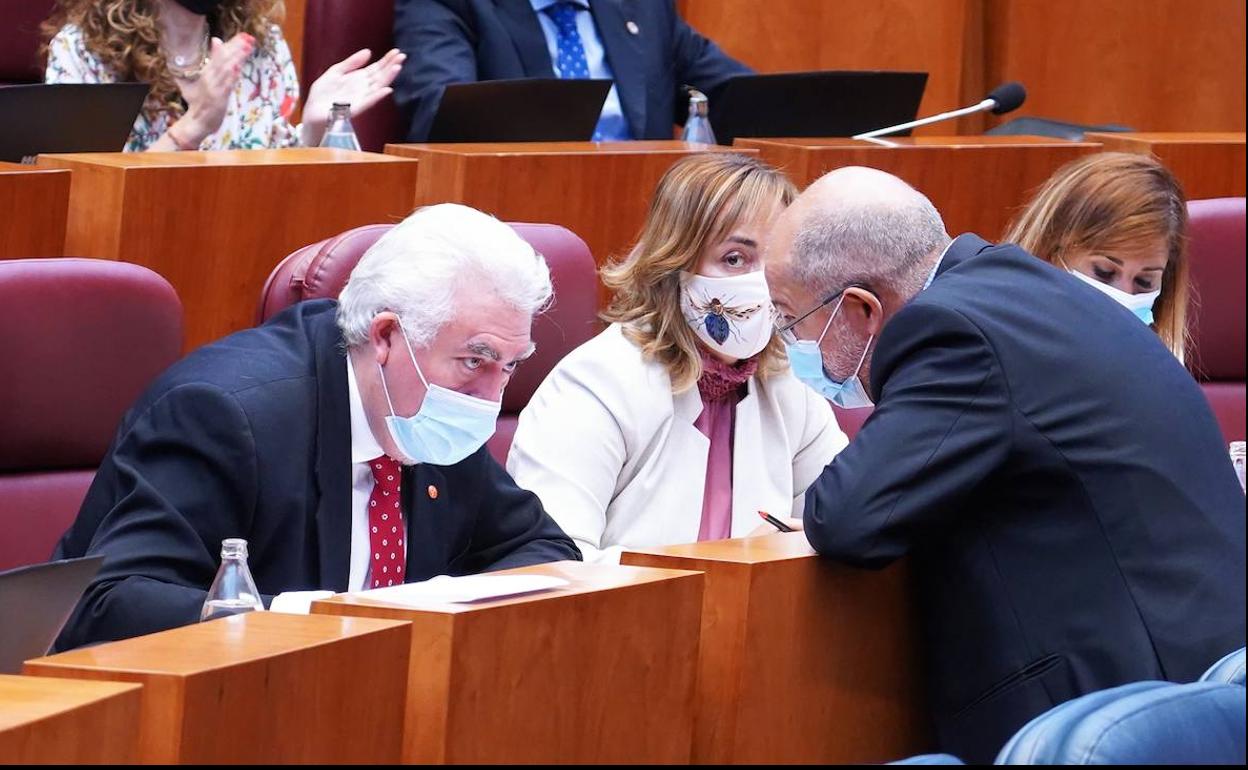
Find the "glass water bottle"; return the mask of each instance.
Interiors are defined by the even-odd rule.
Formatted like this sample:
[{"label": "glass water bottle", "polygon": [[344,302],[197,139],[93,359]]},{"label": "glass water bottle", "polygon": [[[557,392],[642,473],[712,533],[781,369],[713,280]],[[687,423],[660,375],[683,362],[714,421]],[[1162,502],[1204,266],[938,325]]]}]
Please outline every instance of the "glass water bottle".
[{"label": "glass water bottle", "polygon": [[682,136],[683,141],[690,143],[712,145],[716,144],[716,139],[709,120],[709,103],[706,95],[695,89],[690,89],[689,111]]},{"label": "glass water bottle", "polygon": [[249,569],[247,559],[247,540],[231,537],[222,542],[221,563],[201,611],[201,621],[257,610],[264,610],[263,602]]},{"label": "glass water bottle", "polygon": [[350,105],[346,103],[333,103],[326,129],[319,146],[360,151],[361,147],[350,120]]}]

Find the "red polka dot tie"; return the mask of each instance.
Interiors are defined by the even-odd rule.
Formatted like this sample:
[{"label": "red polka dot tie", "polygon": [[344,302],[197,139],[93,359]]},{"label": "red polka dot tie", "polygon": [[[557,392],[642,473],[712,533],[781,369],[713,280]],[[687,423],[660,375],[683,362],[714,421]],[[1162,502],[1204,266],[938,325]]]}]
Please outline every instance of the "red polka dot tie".
[{"label": "red polka dot tie", "polygon": [[370,587],[375,588],[403,583],[403,567],[405,563],[404,538],[405,530],[400,502],[400,463],[385,455],[370,461],[375,483],[369,499],[369,520],[371,555],[370,566],[371,572]]}]

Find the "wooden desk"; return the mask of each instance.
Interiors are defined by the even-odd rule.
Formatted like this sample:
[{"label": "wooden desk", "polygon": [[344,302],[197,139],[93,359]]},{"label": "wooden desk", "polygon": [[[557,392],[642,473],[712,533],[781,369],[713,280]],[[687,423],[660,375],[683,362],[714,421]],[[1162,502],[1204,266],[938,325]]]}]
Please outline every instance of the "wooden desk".
[{"label": "wooden desk", "polygon": [[1084,140],[1100,142],[1106,151],[1114,151],[1153,155],[1177,176],[1188,199],[1197,199],[1223,197],[1241,197],[1245,195],[1245,132],[1229,132],[1225,133],[1087,133]]},{"label": "wooden desk", "polygon": [[506,221],[551,223],[563,225],[585,240],[598,264],[626,256],[638,236],[656,186],[663,173],[680,158],[695,153],[740,151],[724,147],[696,148],[676,140],[596,143],[424,144],[387,145],[386,153],[420,160],[422,170],[416,185],[416,206],[455,201],[480,209]]},{"label": "wooden desk", "polygon": [[918,659],[918,641],[902,564],[879,572],[854,570],[817,557],[801,533],[624,551],[623,564],[702,571],[706,574],[693,758],[694,763],[876,763],[903,758],[931,748]]},{"label": "wooden desk", "polygon": [[407,623],[255,612],[27,661],[25,675],[143,683],[138,756],[143,763],[392,763],[398,761],[411,630]]},{"label": "wooden desk", "polygon": [[737,139],[738,146],[758,149],[764,159],[786,170],[797,185],[803,188],[826,172],[847,165],[869,166],[895,174],[925,194],[940,212],[951,235],[972,231],[991,241],[1000,238],[1010,220],[1026,204],[1037,187],[1063,164],[1100,149],[1097,144],[1021,136],[981,136],[977,137],[920,137],[888,139],[887,144],[848,139]]},{"label": "wooden desk", "polygon": [[122,153],[41,155],[40,166],[73,169],[66,243],[66,253],[138,263],[153,269],[171,282],[184,305],[187,350],[253,324],[261,287],[275,265],[293,250],[363,224],[396,221],[409,214],[417,167],[413,162],[377,154],[314,148],[306,149],[171,153]]},{"label": "wooden desk", "polygon": [[64,252],[67,213],[70,190],[70,172],[4,162],[0,162],[0,259],[61,256]]},{"label": "wooden desk", "polygon": [[572,582],[568,588],[472,604],[432,604],[417,608],[372,602],[345,595],[313,604],[313,612],[411,620],[412,652],[403,761],[421,763],[688,763],[693,721],[692,705],[704,577],[697,573],[558,562],[499,573],[556,575]]},{"label": "wooden desk", "polygon": [[0,762],[7,764],[131,764],[135,762],[141,685],[0,675]]}]

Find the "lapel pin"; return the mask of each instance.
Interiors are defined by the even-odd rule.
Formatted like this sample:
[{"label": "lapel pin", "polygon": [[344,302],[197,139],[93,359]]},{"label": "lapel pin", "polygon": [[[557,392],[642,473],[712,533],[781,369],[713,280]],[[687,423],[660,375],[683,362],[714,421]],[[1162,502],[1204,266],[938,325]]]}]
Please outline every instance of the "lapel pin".
[{"label": "lapel pin", "polygon": [[626,22],[626,28],[629,33],[635,36],[639,34],[640,30],[637,23],[631,20]]},{"label": "lapel pin", "polygon": [[429,485],[427,488],[427,493],[429,498],[435,500],[438,498],[439,493],[437,487],[433,485]]}]

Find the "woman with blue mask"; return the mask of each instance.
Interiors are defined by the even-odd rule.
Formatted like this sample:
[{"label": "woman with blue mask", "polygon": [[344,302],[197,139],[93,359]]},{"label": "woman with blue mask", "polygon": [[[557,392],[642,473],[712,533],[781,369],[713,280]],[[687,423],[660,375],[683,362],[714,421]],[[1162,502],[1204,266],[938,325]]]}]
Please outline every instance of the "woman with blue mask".
[{"label": "woman with blue mask", "polygon": [[1187,336],[1186,315],[1189,293],[1189,275],[1185,252],[1187,221],[1186,199],[1178,182],[1166,168],[1150,156],[1121,153],[1100,153],[1066,164],[1051,177],[1009,229],[1004,239],[1064,270],[1118,304],[1153,328],[1176,357],[1183,361]]},{"label": "woman with blue mask", "polygon": [[519,485],[536,493],[551,516],[577,544],[587,560],[614,561],[622,548],[684,543],[776,532],[759,518],[760,510],[782,519],[801,515],[805,489],[847,441],[824,398],[799,383],[785,364],[783,348],[774,331],[774,313],[763,269],[763,251],[774,219],[796,193],[784,175],[757,160],[734,154],[703,154],[679,161],[661,179],[638,242],[627,258],[604,269],[603,281],[616,295],[604,318],[612,324],[594,339],[574,351],[553,370],[521,414],[507,465]]}]

